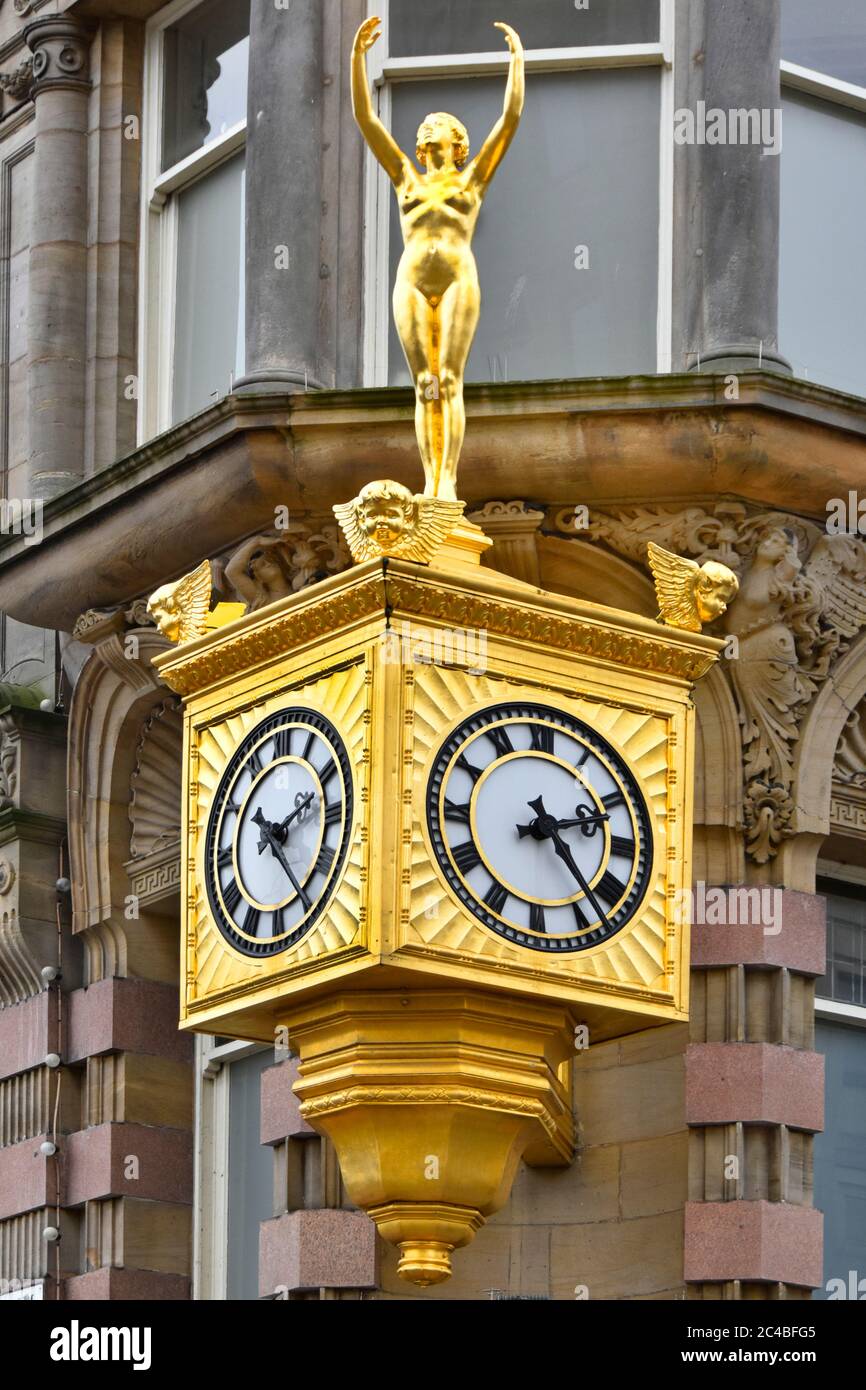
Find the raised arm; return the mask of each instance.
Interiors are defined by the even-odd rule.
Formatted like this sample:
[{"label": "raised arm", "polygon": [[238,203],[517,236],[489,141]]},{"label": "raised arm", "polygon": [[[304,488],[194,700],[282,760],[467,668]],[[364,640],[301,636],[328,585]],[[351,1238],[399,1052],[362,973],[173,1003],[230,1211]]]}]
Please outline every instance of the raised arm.
[{"label": "raised arm", "polygon": [[494,126],[471,165],[472,176],[483,190],[492,178],[509,147],[515,135],[523,108],[525,95],[524,52],[519,36],[509,25],[498,21],[494,26],[503,32],[511,54],[511,59],[502,115]]},{"label": "raised arm", "polygon": [[362,23],[354,39],[351,62],[351,87],[354,116],[367,144],[392,181],[397,184],[408,160],[374,112],[369,87],[366,68],[366,52],[379,39],[381,19],[374,16]]}]

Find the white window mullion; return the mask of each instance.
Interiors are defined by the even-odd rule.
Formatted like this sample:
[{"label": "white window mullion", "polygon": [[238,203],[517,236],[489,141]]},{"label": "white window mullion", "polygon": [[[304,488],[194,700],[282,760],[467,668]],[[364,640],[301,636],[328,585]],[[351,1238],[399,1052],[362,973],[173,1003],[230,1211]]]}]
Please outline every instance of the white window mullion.
[{"label": "white window mullion", "polygon": [[674,199],[674,149],[673,132],[675,105],[675,0],[660,0],[660,30],[661,46],[664,57],[660,86],[659,173],[659,214],[658,247],[659,263],[657,333],[657,372],[668,373],[672,370]]}]

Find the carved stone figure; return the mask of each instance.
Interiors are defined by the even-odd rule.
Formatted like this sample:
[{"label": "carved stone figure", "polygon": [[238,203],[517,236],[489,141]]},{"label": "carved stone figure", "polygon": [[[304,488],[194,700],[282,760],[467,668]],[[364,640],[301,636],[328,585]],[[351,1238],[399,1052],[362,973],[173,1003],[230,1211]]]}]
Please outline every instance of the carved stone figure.
[{"label": "carved stone figure", "polygon": [[252,612],[280,599],[287,597],[293,592],[292,574],[283,538],[259,535],[245,542],[236,550],[227,564],[225,574],[240,599],[247,604],[247,611]]}]

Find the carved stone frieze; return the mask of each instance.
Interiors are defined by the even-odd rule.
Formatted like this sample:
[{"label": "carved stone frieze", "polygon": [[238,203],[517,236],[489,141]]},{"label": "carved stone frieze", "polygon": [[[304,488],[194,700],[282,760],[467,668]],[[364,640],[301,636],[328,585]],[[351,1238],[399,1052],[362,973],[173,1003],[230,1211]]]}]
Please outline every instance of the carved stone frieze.
[{"label": "carved stone frieze", "polygon": [[179,702],[170,697],[156,705],[143,724],[136,749],[134,769],[130,781],[129,819],[131,824],[130,847],[131,858],[127,865],[132,891],[145,903],[155,900],[178,888],[180,883],[180,776],[183,740],[182,719]]},{"label": "carved stone frieze", "polygon": [[252,612],[296,592],[310,584],[347,569],[353,561],[342,532],[334,520],[326,520],[320,525],[311,519],[245,540],[221,562],[226,588],[230,596],[247,605],[247,611]]},{"label": "carved stone frieze", "polygon": [[22,61],[10,72],[0,74],[0,89],[13,103],[19,103],[27,100],[31,97],[33,88],[33,56],[31,55]]},{"label": "carved stone frieze", "polygon": [[782,841],[794,833],[795,804],[792,792],[797,741],[807,709],[838,661],[866,625],[866,544],[855,535],[830,535],[815,523],[780,511],[759,511],[734,502],[721,502],[711,512],[695,505],[681,509],[636,507],[582,517],[572,508],[551,513],[547,526],[578,540],[604,543],[619,554],[646,567],[649,541],[702,561],[719,561],[737,573],[741,589],[715,630],[728,638],[727,660],[720,663],[735,696],[740,721],[745,789],[744,808],[747,852],[760,865],[774,857]]}]

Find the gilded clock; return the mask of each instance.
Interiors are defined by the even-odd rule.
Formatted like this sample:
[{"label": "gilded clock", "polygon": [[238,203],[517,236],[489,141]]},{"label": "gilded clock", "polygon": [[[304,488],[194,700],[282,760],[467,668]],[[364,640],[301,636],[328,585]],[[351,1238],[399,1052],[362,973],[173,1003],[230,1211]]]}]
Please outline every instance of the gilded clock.
[{"label": "gilded clock", "polygon": [[426,805],[427,830],[439,870],[466,910],[491,931],[510,942],[535,951],[559,954],[586,951],[610,941],[638,914],[653,882],[653,840],[649,810],[637,778],[619,751],[597,731],[567,711],[551,705],[523,701],[492,704],[468,716],[444,740],[434,758],[427,782]]},{"label": "gilded clock", "polygon": [[267,716],[246,733],[230,757],[215,792],[207,821],[204,846],[207,897],[213,918],[224,938],[238,951],[250,957],[269,957],[295,946],[326,911],[346,859],[352,821],[352,783],[350,762],[343,740],[331,722],[318,711],[300,706],[289,706]]}]

